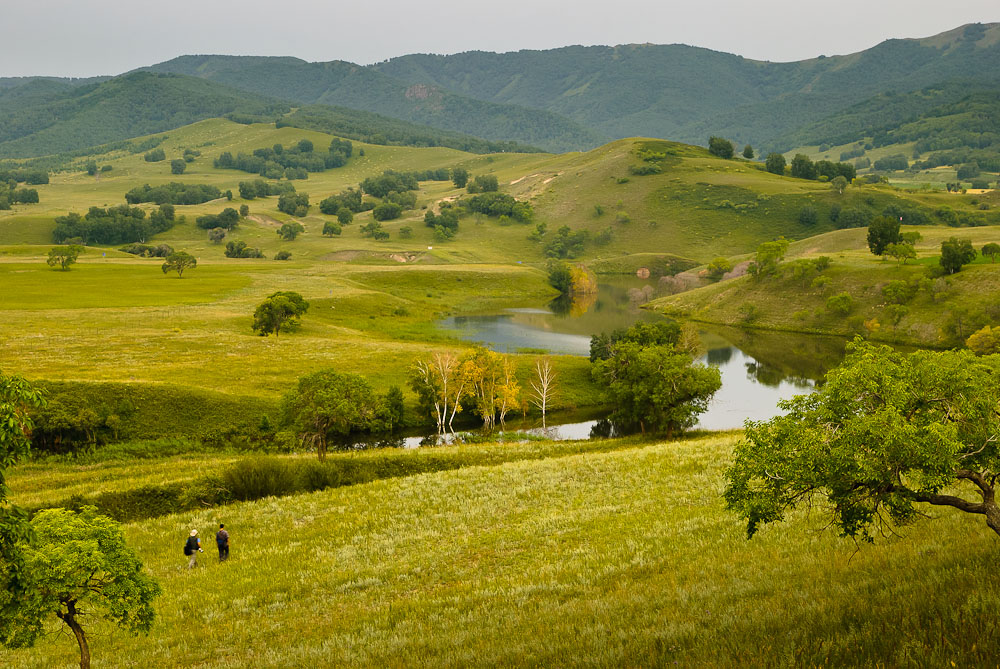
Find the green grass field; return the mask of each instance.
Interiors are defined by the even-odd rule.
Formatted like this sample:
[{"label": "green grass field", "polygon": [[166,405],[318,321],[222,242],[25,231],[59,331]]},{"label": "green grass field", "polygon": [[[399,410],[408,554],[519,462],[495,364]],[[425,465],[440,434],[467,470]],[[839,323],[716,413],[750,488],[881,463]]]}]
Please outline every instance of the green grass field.
[{"label": "green grass field", "polygon": [[[872,338],[924,346],[949,346],[962,343],[975,328],[960,319],[983,314],[992,320],[1000,285],[1000,266],[981,256],[957,273],[937,280],[907,303],[908,313],[896,324],[892,323],[886,310],[888,303],[881,289],[892,280],[916,281],[926,275],[926,270],[938,265],[941,242],[953,236],[970,239],[977,250],[987,243],[1000,240],[1000,227],[957,228],[917,226],[903,229],[921,232],[923,238],[916,246],[918,257],[904,265],[872,256],[867,246],[866,229],[841,230],[790,244],[786,262],[826,255],[833,263],[822,275],[827,283],[820,285],[813,282],[821,275],[812,272],[799,279],[784,271],[782,277],[758,281],[743,277],[712,284],[687,292],[654,300],[651,308],[705,322],[824,334],[864,335]],[[845,292],[851,295],[854,305],[847,316],[830,312],[826,306],[827,298]],[[748,322],[746,316],[749,306],[757,310],[755,318]]]},{"label": "green grass field", "polygon": [[[127,525],[125,534],[165,591],[157,603],[158,619],[149,638],[130,638],[91,622],[94,661],[105,667],[195,665],[204,667],[337,665],[370,666],[754,666],[985,666],[994,661],[1000,630],[993,612],[1000,603],[1000,589],[992,577],[997,540],[980,519],[933,508],[913,526],[861,547],[825,529],[821,509],[801,513],[747,541],[741,523],[722,509],[721,476],[735,436],[722,435],[664,444],[621,443],[618,451],[563,456],[387,480],[291,498],[269,499]],[[76,644],[66,634],[52,634],[33,650],[0,653],[0,664],[12,667],[70,667],[75,662]],[[196,571],[186,571],[181,546],[191,526],[201,530],[207,548]],[[232,532],[232,557],[226,565],[216,563],[210,534],[221,520]],[[15,496],[21,487],[44,485],[27,471],[14,477]]]}]

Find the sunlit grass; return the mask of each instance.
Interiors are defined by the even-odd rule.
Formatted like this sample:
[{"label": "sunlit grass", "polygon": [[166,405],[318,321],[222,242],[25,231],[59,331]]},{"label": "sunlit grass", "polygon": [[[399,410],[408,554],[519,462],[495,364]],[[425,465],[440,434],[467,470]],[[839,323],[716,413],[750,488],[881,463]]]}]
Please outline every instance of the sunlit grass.
[{"label": "sunlit grass", "polygon": [[[742,524],[722,509],[721,476],[734,437],[719,437],[395,479],[292,498],[236,505],[126,526],[128,538],[164,589],[151,638],[135,640],[101,628],[92,641],[95,657],[104,667],[170,665],[287,667],[308,665],[563,666],[887,666],[990,665],[1000,634],[995,615],[1000,589],[992,575],[997,540],[980,519],[938,509],[901,534],[859,547],[822,528],[823,517],[798,514],[747,542]],[[55,635],[33,650],[0,655],[0,661],[12,667],[70,666],[74,660],[73,640]],[[180,546],[191,527],[199,527],[208,544],[199,569],[187,572]],[[231,562],[219,566],[212,556],[211,533],[220,521],[233,531]]]}]

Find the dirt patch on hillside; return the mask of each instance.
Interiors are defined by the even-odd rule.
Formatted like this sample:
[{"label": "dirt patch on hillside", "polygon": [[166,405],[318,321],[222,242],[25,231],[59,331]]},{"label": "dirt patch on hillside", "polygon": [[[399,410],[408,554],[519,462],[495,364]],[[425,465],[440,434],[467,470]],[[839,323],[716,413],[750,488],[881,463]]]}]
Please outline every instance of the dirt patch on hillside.
[{"label": "dirt patch on hillside", "polygon": [[530,175],[526,175],[519,178],[510,182],[509,181],[509,185],[515,185],[526,179],[530,178],[534,178],[540,176],[538,173]]},{"label": "dirt patch on hillside", "polygon": [[282,222],[269,216],[261,214],[252,214],[245,217],[250,221],[257,223],[266,227],[273,227],[277,228],[281,226]]},{"label": "dirt patch on hillside", "polygon": [[426,252],[405,252],[383,253],[360,250],[344,250],[322,255],[319,260],[337,262],[349,262],[362,260],[369,261],[390,261],[402,264],[418,263],[431,258]]}]

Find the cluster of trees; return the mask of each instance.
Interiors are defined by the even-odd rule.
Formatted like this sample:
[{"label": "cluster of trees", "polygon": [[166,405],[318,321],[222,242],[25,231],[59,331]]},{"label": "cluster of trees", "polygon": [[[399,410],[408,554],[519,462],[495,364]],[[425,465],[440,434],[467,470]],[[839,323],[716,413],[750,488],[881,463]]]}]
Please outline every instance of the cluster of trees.
[{"label": "cluster of trees", "polygon": [[533,217],[533,210],[529,203],[516,200],[513,196],[505,193],[493,192],[486,192],[467,199],[462,202],[470,211],[496,217],[505,217],[521,223],[530,223]]},{"label": "cluster of trees", "polygon": [[13,648],[32,647],[53,619],[61,620],[72,632],[78,644],[81,669],[90,668],[90,649],[83,623],[91,617],[104,618],[130,634],[149,633],[154,619],[153,601],[160,593],[160,586],[145,573],[139,557],[127,546],[121,527],[112,520],[98,514],[91,506],[76,512],[61,508],[43,510],[32,517],[11,503],[5,477],[6,471],[28,455],[32,428],[31,411],[45,405],[44,395],[22,378],[0,373],[0,566],[0,645]]},{"label": "cluster of trees", "polygon": [[221,169],[233,169],[256,174],[269,179],[307,179],[309,172],[319,172],[344,166],[353,153],[353,146],[350,141],[333,138],[325,154],[315,152],[313,143],[306,138],[287,148],[278,143],[269,148],[257,148],[250,154],[239,153],[235,158],[230,152],[223,152],[214,162],[215,167]]},{"label": "cluster of trees", "polygon": [[803,154],[797,154],[793,159],[789,168],[783,155],[779,153],[769,153],[765,160],[765,169],[769,172],[779,175],[785,175],[787,166],[788,174],[793,177],[812,180],[827,180],[832,181],[841,176],[848,184],[858,175],[855,166],[844,162],[835,163],[827,160],[821,160],[814,163],[809,157]]},{"label": "cluster of trees", "polygon": [[654,324],[640,323],[626,330],[595,336],[591,341],[592,374],[595,380],[604,386],[615,409],[611,416],[612,422],[626,428],[663,433],[669,438],[695,424],[698,415],[706,410],[709,400],[722,385],[718,369],[695,364],[692,354],[696,339],[675,323],[663,322]]},{"label": "cluster of trees", "polygon": [[374,433],[389,432],[402,423],[404,406],[402,391],[394,386],[386,394],[378,394],[364,378],[355,374],[340,373],[333,369],[324,369],[300,378],[295,388],[284,396],[281,404],[282,422],[296,434],[303,446],[314,448],[320,459],[324,459],[331,443],[349,445],[347,438],[353,433],[363,432]]},{"label": "cluster of trees", "polygon": [[238,210],[232,207],[228,207],[218,214],[211,214],[200,216],[196,218],[196,224],[198,228],[209,230],[216,228],[221,228],[228,231],[233,230],[238,224],[241,217]]},{"label": "cluster of trees", "polygon": [[85,245],[117,245],[137,242],[144,243],[154,235],[170,229],[175,223],[174,208],[170,205],[163,205],[148,215],[142,208],[121,205],[105,209],[92,206],[85,216],[73,212],[55,219],[56,225],[53,231],[53,238],[56,243],[62,243],[73,240],[78,240]]},{"label": "cluster of trees", "polygon": [[439,241],[445,241],[452,238],[457,234],[459,226],[459,214],[458,209],[450,204],[446,202],[441,204],[440,213],[436,215],[433,211],[429,210],[425,213],[424,221],[426,226],[434,230],[435,238]]},{"label": "cluster of trees", "polygon": [[374,220],[358,228],[359,232],[362,237],[367,237],[375,239],[377,241],[385,241],[389,239],[389,232],[384,229],[380,221]]},{"label": "cluster of trees", "polygon": [[119,248],[120,251],[134,255],[151,258],[155,257],[160,258],[164,258],[173,253],[174,249],[170,246],[166,244],[150,245],[139,243],[132,243]]},{"label": "cluster of trees", "polygon": [[11,183],[16,184],[23,183],[27,185],[43,185],[49,183],[49,174],[46,170],[30,169],[6,169],[0,168],[0,183]]},{"label": "cluster of trees", "polygon": [[419,190],[417,174],[409,172],[399,172],[388,170],[381,175],[367,178],[361,182],[360,187],[362,192],[378,198],[384,198],[394,192],[399,193]]},{"label": "cluster of trees", "polygon": [[7,210],[11,209],[13,204],[34,204],[39,202],[39,195],[37,189],[29,188],[16,188],[15,182],[11,181],[6,183],[0,182],[0,210]]},{"label": "cluster of trees", "polygon": [[147,162],[158,162],[162,161],[166,159],[165,151],[161,148],[156,148],[144,154],[144,160]]},{"label": "cluster of trees", "polygon": [[309,197],[308,193],[284,192],[279,196],[278,205],[278,210],[287,214],[297,216],[306,216],[310,208]]},{"label": "cluster of trees", "polygon": [[491,174],[486,174],[482,175],[476,175],[471,181],[467,181],[466,188],[470,194],[483,193],[496,193],[499,189],[499,183],[497,177]]},{"label": "cluster of trees", "polygon": [[261,179],[252,181],[241,181],[238,185],[238,191],[242,199],[250,200],[288,193],[294,193],[295,189],[294,185],[286,182],[278,183],[272,183]]},{"label": "cluster of trees", "polygon": [[590,239],[589,231],[585,229],[574,231],[564,225],[557,229],[544,243],[543,252],[547,258],[560,259],[573,259],[583,254],[586,244]]},{"label": "cluster of trees", "polygon": [[[217,187],[205,184],[185,184],[177,182],[172,182],[161,186],[151,187],[147,184],[129,190],[125,195],[125,200],[130,204],[136,204],[150,202],[161,205],[165,204],[184,205],[199,204],[222,197],[224,193]],[[226,196],[231,200],[231,192],[226,192]]]},{"label": "cluster of trees", "polygon": [[873,168],[878,171],[891,171],[906,170],[909,166],[909,162],[906,156],[902,154],[897,154],[888,156],[875,160],[873,164]]},{"label": "cluster of trees", "polygon": [[464,410],[469,409],[482,420],[485,426],[491,427],[498,422],[502,424],[509,412],[520,407],[520,386],[516,377],[516,369],[511,357],[481,347],[477,347],[461,358],[450,353],[437,353],[429,360],[417,362],[410,374],[410,385],[416,394],[421,412],[434,418],[439,431],[452,428],[454,417]]},{"label": "cluster of trees", "polygon": [[247,243],[243,241],[228,241],[223,255],[229,258],[264,258],[264,253],[258,248],[248,247]]}]

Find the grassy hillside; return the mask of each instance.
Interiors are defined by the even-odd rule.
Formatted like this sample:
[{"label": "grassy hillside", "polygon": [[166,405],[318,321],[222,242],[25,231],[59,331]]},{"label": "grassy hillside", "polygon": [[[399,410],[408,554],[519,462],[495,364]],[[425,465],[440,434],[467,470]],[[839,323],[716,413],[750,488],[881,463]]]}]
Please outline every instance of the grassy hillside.
[{"label": "grassy hillside", "polygon": [[[185,221],[150,240],[195,254],[199,265],[181,278],[161,272],[161,260],[131,256],[111,247],[89,247],[70,272],[55,271],[45,265],[56,215],[122,203],[124,193],[135,186],[176,182],[211,185],[238,193],[237,184],[254,176],[211,166],[215,156],[307,140],[322,148],[332,137],[315,131],[263,124],[243,125],[215,118],[169,132],[161,144],[168,160],[154,164],[124,148],[94,157],[112,170],[91,176],[82,171],[86,156],[39,188],[40,203],[0,212],[0,276],[9,289],[0,294],[1,369],[39,379],[167,384],[274,400],[305,373],[325,365],[366,375],[379,389],[404,384],[413,361],[439,350],[463,351],[467,346],[436,326],[445,316],[545,305],[556,293],[547,285],[545,249],[563,227],[590,233],[579,259],[601,272],[630,274],[643,267],[670,274],[722,255],[744,254],[776,236],[799,240],[834,228],[827,214],[834,205],[861,207],[876,213],[895,201],[908,207],[969,206],[962,196],[898,193],[886,188],[861,187],[839,196],[825,184],[771,175],[744,161],[721,160],[696,147],[653,140],[621,140],[584,154],[471,154],[441,147],[419,148],[358,143],[349,164],[294,183],[314,204],[308,215],[294,218],[277,210],[277,198],[220,200],[175,208]],[[478,214],[464,217],[453,241],[438,241],[422,219],[444,201],[468,195],[449,182],[421,182],[416,208],[383,225],[390,239],[378,242],[359,233],[373,214],[363,212],[335,238],[320,234],[329,217],[318,212],[318,202],[385,170],[428,170],[456,167],[497,177],[502,191],[533,203],[534,222],[509,224]],[[263,298],[279,289],[300,291],[312,305],[299,332],[275,339],[253,335],[250,315]],[[262,249],[265,259],[231,260],[194,225],[196,217],[247,204],[251,215],[226,237]],[[585,360],[566,356],[557,360],[564,383],[556,407],[587,406],[601,401]],[[169,162],[190,147],[202,154],[180,175],[170,175]],[[296,241],[282,241],[275,232],[282,222],[297,219],[306,230]],[[799,214],[806,206],[817,210],[817,223],[800,223]],[[526,382],[533,356],[519,357],[521,379]],[[633,167],[656,164],[662,173],[638,176]],[[538,223],[548,227],[540,242],[528,239]],[[270,260],[281,250],[293,254],[288,262]]]},{"label": "grassy hillside", "polygon": [[556,151],[592,148],[606,139],[602,135],[549,111],[483,101],[436,87],[410,85],[372,69],[341,61],[310,63],[298,59],[224,56],[183,56],[146,69],[156,72],[166,72],[200,77],[245,90],[299,103],[331,105],[367,111],[434,127],[483,137],[495,141],[512,141]]},{"label": "grassy hillside", "polygon": [[[975,329],[1000,321],[996,306],[1000,288],[1000,267],[981,256],[957,274],[932,280],[927,278],[927,271],[938,265],[941,242],[953,236],[970,239],[977,250],[988,242],[1000,242],[1000,227],[994,226],[960,229],[924,226],[903,228],[920,232],[924,238],[916,245],[918,259],[905,265],[872,256],[867,248],[866,229],[842,230],[793,243],[777,277],[757,281],[749,277],[726,280],[687,292],[654,300],[650,306],[663,312],[707,322],[761,328],[853,336],[859,334],[875,339],[926,346],[960,346]],[[891,314],[893,301],[882,290],[891,281],[905,281],[914,285],[912,297],[904,302],[908,312],[895,324]],[[837,313],[826,306],[829,297],[847,292],[854,304],[848,313]],[[833,263],[824,271],[801,271],[797,261],[827,256]]]},{"label": "grassy hillside", "polygon": [[[823,517],[802,512],[746,541],[742,524],[722,510],[721,477],[734,436],[652,445],[621,444],[621,450],[519,462],[388,480],[285,499],[269,499],[126,525],[127,538],[164,589],[150,638],[134,639],[96,624],[91,639],[95,660],[103,666],[170,665],[285,667],[290,665],[595,666],[951,665],[989,665],[1000,634],[992,612],[1000,597],[990,573],[997,539],[979,518],[936,508],[898,535],[860,546],[823,530]],[[33,650],[0,653],[0,663],[15,668],[71,666],[76,650],[71,638],[54,633]],[[220,520],[232,531],[232,556],[226,564],[216,563],[209,544],[195,571],[184,570],[181,545],[191,527],[199,528],[207,541]],[[25,478],[14,479],[15,497]]]}]

